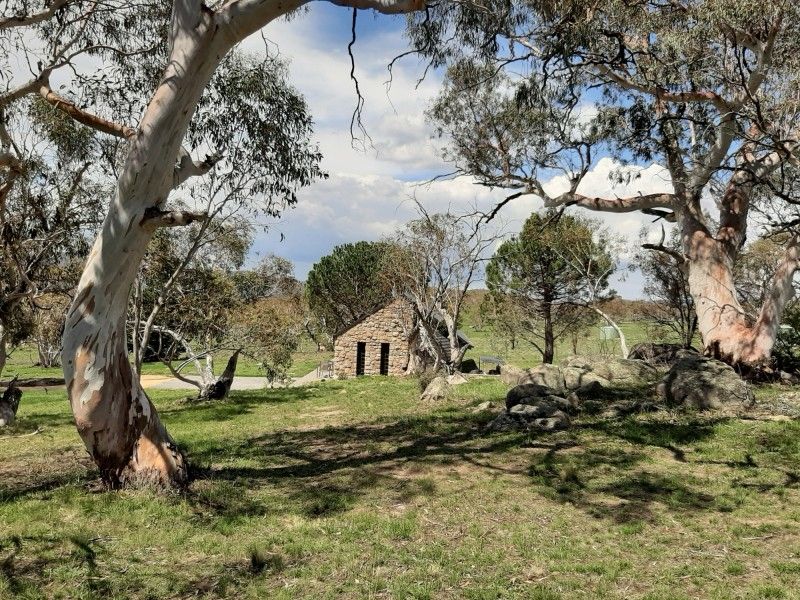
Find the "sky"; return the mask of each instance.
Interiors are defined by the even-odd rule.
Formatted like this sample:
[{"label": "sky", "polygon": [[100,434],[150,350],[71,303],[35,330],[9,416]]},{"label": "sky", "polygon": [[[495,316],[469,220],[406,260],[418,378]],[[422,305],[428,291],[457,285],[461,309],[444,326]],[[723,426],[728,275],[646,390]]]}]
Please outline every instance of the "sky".
[{"label": "sky", "polygon": [[[277,52],[288,62],[289,80],[306,99],[314,122],[314,137],[323,155],[322,167],[329,177],[299,191],[298,203],[257,235],[249,263],[270,252],[292,260],[296,276],[303,281],[313,264],[339,244],[387,237],[416,215],[414,199],[422,203],[428,212],[469,212],[477,206],[488,211],[509,192],[489,189],[468,178],[429,181],[453,170],[441,157],[443,142],[435,138],[433,127],[424,116],[441,86],[441,72],[429,72],[420,82],[425,66],[416,56],[406,57],[395,64],[390,87],[388,62],[409,48],[403,34],[406,18],[359,10],[354,50],[357,80],[365,100],[363,121],[372,142],[355,148],[350,135],[350,120],[357,101],[347,47],[351,39],[352,11],[324,2],[312,2],[300,14],[274,22],[242,43],[243,49],[263,54],[265,37],[272,53]],[[612,186],[608,175],[620,166],[607,157],[599,159],[578,190],[584,194],[608,197],[671,191],[665,170],[657,164],[632,167],[639,174],[626,185]],[[611,285],[624,298],[642,298],[642,275],[628,268],[641,227],[649,224],[652,236],[659,236],[649,217],[636,213],[623,214],[589,213],[629,242],[622,266]],[[509,236],[519,231],[530,212],[542,209],[542,201],[533,197],[522,197],[505,206],[493,225]],[[555,177],[543,184],[548,194],[567,190],[565,178]],[[27,65],[19,64],[20,77],[27,76]]]},{"label": "sky", "polygon": [[[442,142],[433,136],[433,127],[425,121],[425,113],[441,85],[441,73],[430,73],[419,83],[425,66],[415,57],[404,58],[394,67],[391,87],[387,86],[389,61],[408,48],[403,36],[404,18],[383,16],[364,11],[358,15],[355,47],[356,73],[365,102],[363,122],[372,141],[366,150],[353,148],[350,133],[350,119],[357,101],[347,52],[352,12],[323,2],[312,4],[303,15],[268,25],[262,33],[288,62],[291,83],[305,96],[315,123],[315,137],[324,156],[322,166],[330,177],[300,191],[298,203],[256,239],[253,258],[271,252],[293,260],[297,277],[303,280],[313,264],[339,244],[361,240],[375,240],[391,234],[415,215],[413,197],[422,202],[428,211],[467,211],[474,206],[488,207],[508,194],[487,189],[466,178],[428,183],[431,178],[453,170],[441,157]],[[582,184],[580,192],[609,197],[671,190],[664,169],[657,164],[637,168],[640,176],[626,186],[612,187],[608,174],[618,166],[608,158],[601,158]],[[498,220],[506,233],[517,233],[530,212],[543,208],[540,199],[523,197],[506,206]],[[643,225],[650,225],[652,218],[636,213],[621,215],[591,213],[633,244]],[[617,277],[612,286],[625,298],[642,298],[642,275],[623,269],[623,279]],[[264,50],[260,35],[246,41],[243,47],[259,52]],[[556,177],[544,185],[547,192],[563,190],[566,182]]]}]

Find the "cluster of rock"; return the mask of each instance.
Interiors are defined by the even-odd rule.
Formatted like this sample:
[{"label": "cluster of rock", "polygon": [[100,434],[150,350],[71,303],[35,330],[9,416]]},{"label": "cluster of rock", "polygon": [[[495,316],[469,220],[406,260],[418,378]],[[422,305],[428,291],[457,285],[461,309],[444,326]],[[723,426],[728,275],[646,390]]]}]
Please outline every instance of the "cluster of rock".
[{"label": "cluster of rock", "polygon": [[506,396],[506,411],[497,417],[488,425],[488,429],[494,431],[521,429],[550,431],[570,427],[570,415],[574,415],[585,405],[584,401],[603,397],[602,403],[614,393],[604,396],[606,392],[634,391],[634,396],[649,396],[655,387],[655,392],[667,406],[699,410],[739,410],[752,408],[754,401],[751,386],[730,366],[720,361],[703,356],[694,350],[651,344],[647,351],[655,364],[639,358],[594,360],[572,356],[558,365],[542,365],[528,370],[505,365],[501,372],[502,381],[513,387]]},{"label": "cluster of rock", "polygon": [[559,365],[543,364],[531,369],[521,369],[511,366],[502,366],[501,379],[509,385],[533,383],[549,387],[559,393],[569,391],[595,391],[617,385],[637,385],[654,381],[659,375],[659,371],[647,362],[640,360],[614,358],[595,360],[579,357],[569,357]]},{"label": "cluster of rock", "polygon": [[506,410],[489,424],[488,429],[494,431],[502,431],[514,429],[528,429],[550,431],[568,428],[571,423],[570,415],[578,413],[583,399],[597,396],[611,387],[647,385],[658,378],[659,372],[645,361],[614,358],[597,361],[571,356],[560,365],[545,364],[526,370],[511,366],[504,366],[500,374],[503,381],[513,386],[506,396]]}]

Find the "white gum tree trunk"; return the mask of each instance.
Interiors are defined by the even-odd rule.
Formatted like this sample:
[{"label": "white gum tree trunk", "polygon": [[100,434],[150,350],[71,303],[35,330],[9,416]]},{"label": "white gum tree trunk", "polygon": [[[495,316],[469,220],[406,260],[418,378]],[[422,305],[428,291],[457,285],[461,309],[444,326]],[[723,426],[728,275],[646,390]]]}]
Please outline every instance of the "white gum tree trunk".
[{"label": "white gum tree trunk", "polygon": [[[145,251],[156,227],[185,225],[203,216],[166,212],[162,209],[172,189],[188,176],[202,174],[195,164],[193,169],[175,169],[185,133],[202,93],[223,57],[235,44],[274,19],[302,5],[299,0],[235,0],[214,11],[197,0],[176,0],[173,6],[168,67],[130,141],[128,151],[108,213],[86,263],[73,303],[66,317],[62,357],[68,396],[80,436],[109,487],[143,483],[180,486],[187,478],[187,461],[167,432],[155,408],[140,385],[128,359],[125,324],[129,295]],[[333,3],[356,8],[375,8],[383,12],[406,12],[422,8],[421,0],[341,0]]]},{"label": "white gum tree trunk", "polygon": [[748,315],[739,303],[734,280],[734,267],[738,252],[739,244],[736,240],[733,245],[718,233],[716,238],[688,218],[683,224],[683,245],[687,260],[689,289],[694,301],[697,318],[697,328],[702,337],[705,353],[729,363],[756,366],[766,363],[769,359],[778,333],[782,314],[788,302],[794,295],[793,276],[800,266],[797,239],[792,237],[786,248],[785,256],[777,268],[773,277],[770,294],[757,315]]}]

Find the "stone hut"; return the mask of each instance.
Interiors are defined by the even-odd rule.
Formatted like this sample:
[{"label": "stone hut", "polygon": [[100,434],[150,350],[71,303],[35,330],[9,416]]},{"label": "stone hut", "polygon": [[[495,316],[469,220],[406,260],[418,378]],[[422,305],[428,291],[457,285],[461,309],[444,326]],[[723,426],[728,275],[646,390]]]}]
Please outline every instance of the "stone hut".
[{"label": "stone hut", "polygon": [[409,344],[408,333],[413,327],[413,314],[409,303],[404,300],[395,300],[364,318],[336,337],[334,344],[334,373],[345,376],[362,375],[404,375],[409,361]]},{"label": "stone hut", "polygon": [[[336,336],[334,343],[334,373],[341,376],[368,375],[405,375],[409,363],[410,353],[409,332],[413,330],[414,312],[409,300],[403,298],[394,300],[367,316]],[[441,331],[436,334],[437,341],[445,355],[449,352],[449,340]],[[459,331],[458,335],[460,343],[472,347],[471,343],[463,333]]]}]

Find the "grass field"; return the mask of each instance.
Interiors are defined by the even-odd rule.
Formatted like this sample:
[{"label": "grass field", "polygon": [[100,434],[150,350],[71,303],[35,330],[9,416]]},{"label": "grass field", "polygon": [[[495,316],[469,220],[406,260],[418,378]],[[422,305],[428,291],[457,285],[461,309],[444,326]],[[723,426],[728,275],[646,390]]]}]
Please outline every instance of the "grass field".
[{"label": "grass field", "polygon": [[[477,363],[480,356],[497,356],[509,363],[524,367],[534,366],[541,362],[541,354],[530,344],[522,341],[512,349],[489,328],[477,329],[470,324],[463,329],[475,347],[467,352],[466,358],[473,358]],[[37,356],[34,348],[24,346],[14,350],[3,374],[3,380],[18,374],[21,378],[32,377],[61,377],[63,373],[60,368],[47,369],[36,366]],[[303,339],[298,350],[293,356],[293,361],[289,371],[290,377],[301,377],[333,357],[332,352],[319,352],[309,340]],[[590,327],[578,338],[577,353],[586,356],[594,356],[602,354],[619,355],[619,341],[615,340],[604,343],[599,340],[599,327]],[[629,322],[620,324],[630,348],[638,342],[652,340],[642,322]],[[239,360],[237,371],[238,376],[263,376],[263,372],[253,360],[243,355]],[[143,364],[142,374],[170,376],[169,370],[160,362]],[[561,340],[556,347],[556,362],[574,353],[571,340]],[[229,354],[223,352],[216,358],[217,370],[221,371]],[[194,368],[190,364],[183,373],[194,374]]]},{"label": "grass field", "polygon": [[76,434],[63,392],[26,392],[17,425],[0,436],[0,597],[47,598],[500,598],[565,599],[800,598],[800,422],[726,419],[661,412],[617,418],[583,417],[571,431],[530,437],[524,434],[483,434],[480,429],[489,416],[472,414],[472,407],[485,400],[501,401],[506,388],[494,380],[471,381],[440,405],[420,404],[415,379],[365,378],[326,382],[313,387],[234,393],[227,402],[198,404],[184,401],[180,393],[155,392],[154,400],[169,428],[195,464],[195,478],[186,493],[164,496],[145,491],[105,492],[98,488],[95,473]]},{"label": "grass field", "polygon": [[[63,377],[62,368],[44,368],[37,365],[38,358],[34,346],[22,346],[14,349],[7,364],[2,377],[5,381],[18,374],[20,378],[39,377]],[[300,377],[315,369],[320,363],[332,358],[332,352],[318,352],[314,346],[307,340],[303,339],[297,351],[293,355],[293,361],[287,374],[292,377]],[[263,371],[255,361],[247,356],[240,356],[237,367],[237,375],[242,376],[264,376]],[[143,363],[142,374],[147,375],[156,375],[171,376],[168,368],[159,362]],[[216,358],[215,365],[218,373],[222,371],[231,352],[221,352]],[[189,365],[181,372],[191,375],[196,374],[193,365]]]}]

